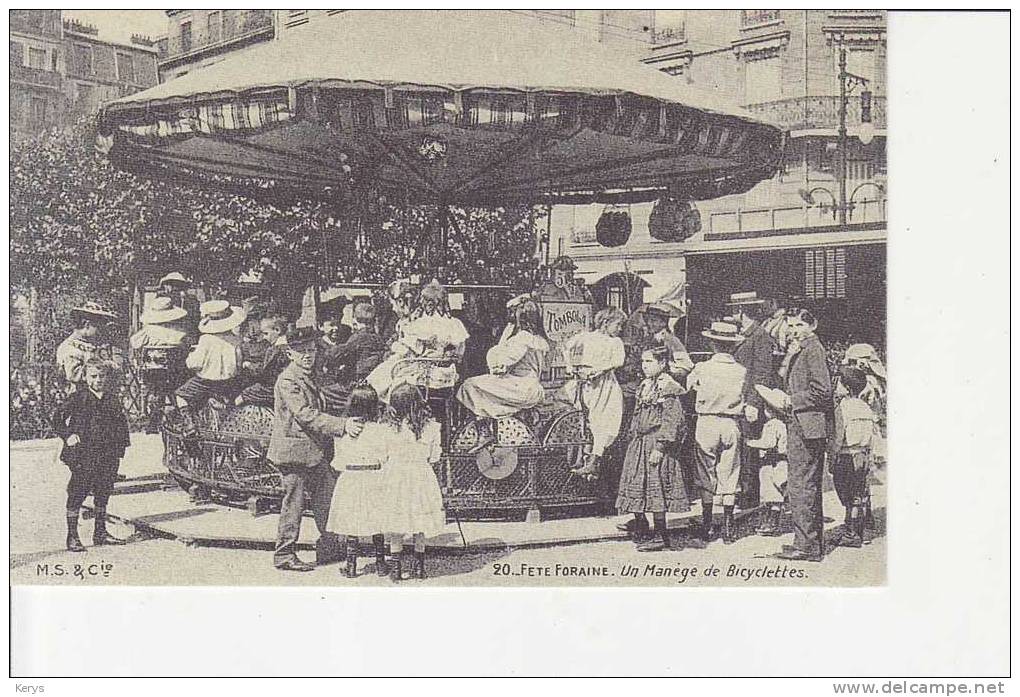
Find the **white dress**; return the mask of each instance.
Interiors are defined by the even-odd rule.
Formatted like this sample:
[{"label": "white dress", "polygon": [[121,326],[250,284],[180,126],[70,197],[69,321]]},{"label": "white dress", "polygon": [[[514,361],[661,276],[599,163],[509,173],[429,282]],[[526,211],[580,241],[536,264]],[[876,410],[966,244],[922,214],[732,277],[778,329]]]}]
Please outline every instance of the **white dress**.
[{"label": "white dress", "polygon": [[330,464],[339,474],[333,494],[326,530],[343,535],[363,537],[384,533],[392,523],[387,516],[388,508],[385,504],[389,500],[393,470],[387,466],[388,452],[396,441],[397,433],[392,427],[378,423],[367,423],[356,439],[347,435],[334,439],[335,455]]},{"label": "white dress", "polygon": [[387,450],[387,461],[385,466],[391,470],[388,478],[388,495],[382,505],[386,522],[385,532],[391,534],[406,534],[423,533],[427,536],[433,536],[442,532],[446,525],[446,521],[441,490],[432,465],[441,458],[441,428],[437,421],[428,421],[419,439],[408,427],[401,427],[396,433],[391,446]]},{"label": "white dress", "polygon": [[407,359],[422,358],[444,358],[446,346],[454,347],[459,352],[470,335],[461,321],[453,316],[432,315],[418,317],[398,326],[399,336],[390,348],[390,355],[367,376],[366,380],[385,402],[391,389],[400,384],[413,384],[436,389],[453,387],[459,378],[456,365],[441,366],[426,361],[416,362]]},{"label": "white dress", "polygon": [[550,348],[546,339],[526,331],[520,331],[508,337],[506,332],[500,342],[487,353],[487,363],[490,369],[505,372],[478,376],[466,379],[457,393],[457,399],[478,417],[496,419],[510,416],[524,409],[535,407],[544,401],[545,392],[540,379],[544,358]]},{"label": "white dress", "polygon": [[626,350],[622,340],[597,331],[579,333],[569,339],[564,347],[564,353],[569,367],[583,367],[593,373],[595,377],[585,380],[573,379],[564,384],[563,393],[568,402],[579,403],[586,412],[593,438],[592,456],[602,456],[606,448],[616,440],[621,429],[624,405],[623,394],[615,375],[615,369],[623,366],[626,359]]}]

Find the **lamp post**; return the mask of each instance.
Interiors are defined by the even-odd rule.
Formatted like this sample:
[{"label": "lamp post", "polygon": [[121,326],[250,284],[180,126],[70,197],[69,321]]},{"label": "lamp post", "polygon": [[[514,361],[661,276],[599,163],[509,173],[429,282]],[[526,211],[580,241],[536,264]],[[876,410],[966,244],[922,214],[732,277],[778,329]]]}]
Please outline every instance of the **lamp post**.
[{"label": "lamp post", "polygon": [[[843,36],[839,36],[839,118],[838,140],[839,152],[839,163],[837,172],[839,200],[839,224],[844,227],[847,223],[847,217],[849,206],[847,194],[847,152],[848,148],[847,117],[848,97],[850,92],[857,86],[863,87],[868,83],[867,79],[853,74],[847,71],[847,59],[846,48],[843,41]],[[870,93],[867,100],[870,108]]]}]

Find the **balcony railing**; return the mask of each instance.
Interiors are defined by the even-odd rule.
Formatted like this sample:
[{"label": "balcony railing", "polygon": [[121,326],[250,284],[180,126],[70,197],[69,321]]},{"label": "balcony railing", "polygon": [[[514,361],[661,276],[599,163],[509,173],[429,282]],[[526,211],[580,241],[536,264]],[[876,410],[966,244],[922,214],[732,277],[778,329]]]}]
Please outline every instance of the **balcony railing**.
[{"label": "balcony railing", "polygon": [[159,60],[164,61],[216,46],[230,43],[271,31],[273,27],[273,16],[271,10],[251,10],[234,17],[225,17],[221,26],[168,37],[158,42]]},{"label": "balcony railing", "polygon": [[741,10],[741,28],[750,28],[779,21],[781,18],[780,10]]},{"label": "balcony railing", "polygon": [[[835,96],[816,96],[814,97],[801,97],[749,105],[744,107],[749,111],[788,129],[823,128],[836,128],[839,122],[839,98]],[[874,96],[872,100],[872,122],[876,128],[886,128],[886,97]],[[847,124],[852,127],[860,123],[860,99],[855,95],[847,98]]]},{"label": "balcony railing", "polygon": [[[778,232],[789,230],[828,226],[836,224],[831,205],[795,206],[740,209],[711,212],[708,217],[707,233],[715,235],[738,234],[748,232]],[[856,200],[848,213],[848,224],[878,223],[886,222],[886,198]]]},{"label": "balcony railing", "polygon": [[61,74],[56,72],[29,67],[14,64],[10,64],[10,78],[12,82],[42,86],[59,89],[61,85]]},{"label": "balcony railing", "polygon": [[661,27],[657,27],[654,31],[652,37],[652,43],[656,45],[670,43],[679,43],[686,40],[686,29],[684,23]]}]

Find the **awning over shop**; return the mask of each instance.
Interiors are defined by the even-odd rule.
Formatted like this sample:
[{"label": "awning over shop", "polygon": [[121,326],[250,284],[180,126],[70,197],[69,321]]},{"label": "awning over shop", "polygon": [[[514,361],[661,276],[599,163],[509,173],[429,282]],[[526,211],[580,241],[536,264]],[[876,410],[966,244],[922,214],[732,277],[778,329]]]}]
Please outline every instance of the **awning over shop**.
[{"label": "awning over shop", "polygon": [[258,191],[291,190],[336,198],[358,189],[396,196],[402,200],[468,205],[516,201],[655,200],[666,190],[695,200],[742,192],[773,174],[781,158],[784,132],[721,99],[582,38],[572,30],[503,11],[351,11],[326,25],[311,25],[207,67],[108,104],[99,118],[100,146],[119,165],[151,175],[184,176]]}]

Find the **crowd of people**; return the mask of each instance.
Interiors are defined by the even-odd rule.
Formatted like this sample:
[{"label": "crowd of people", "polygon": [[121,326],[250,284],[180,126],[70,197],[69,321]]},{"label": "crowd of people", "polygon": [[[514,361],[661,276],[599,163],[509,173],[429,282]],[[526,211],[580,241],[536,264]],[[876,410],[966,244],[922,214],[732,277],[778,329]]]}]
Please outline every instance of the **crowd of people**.
[{"label": "crowd of people", "polygon": [[[662,303],[643,307],[644,338],[627,344],[621,336],[628,316],[613,307],[596,312],[591,330],[579,332],[561,345],[567,380],[553,393],[542,383],[543,369],[551,349],[535,294],[519,295],[506,304],[507,324],[485,353],[485,373],[461,375],[472,333],[451,310],[448,291],[436,281],[418,287],[402,279],[385,288],[387,322],[372,301],[322,307],[315,326],[296,327],[289,317],[217,299],[198,304],[187,291],[190,282],[180,274],[164,275],[130,342],[142,362],[155,403],[153,429],[166,414],[176,414],[186,446],[198,455],[198,411],[204,407],[261,406],[274,412],[267,458],[281,473],[283,490],[274,563],[280,570],[307,571],[316,567],[299,559],[296,550],[305,503],[310,501],[318,531],[316,564],[342,560],[346,575],[356,576],[363,540],[370,539],[377,573],[396,579],[425,577],[425,540],[445,526],[443,499],[433,466],[441,459],[450,403],[455,401],[479,423],[478,451],[499,439],[498,423],[555,398],[583,409],[592,441],[574,475],[592,480],[611,475],[606,463],[618,454],[621,461],[615,509],[632,517],[622,525],[643,552],[734,542],[738,535],[735,514],[739,496],[760,498],[759,535],[778,536],[785,508],[791,513],[795,540],[776,554],[778,558],[819,562],[826,554],[822,532],[822,472],[827,458],[846,518],[839,544],[860,547],[871,511],[867,474],[880,438],[876,413],[884,396],[885,371],[872,346],[849,346],[834,381],[810,311],[773,309],[754,292],[731,295],[728,314],[700,332],[712,349],[710,358],[695,364],[682,341],[668,327],[676,309]],[[93,494],[96,512],[95,544],[122,544],[105,529],[105,509],[127,441],[127,421],[110,385],[111,365],[99,357],[101,327],[117,318],[108,310],[89,303],[74,310],[76,326],[55,356],[72,393],[53,421],[72,475],[67,490],[67,549],[81,552],[77,515],[86,495]],[[699,497],[703,518],[678,535],[667,529],[667,514],[688,512]],[[404,562],[404,545],[409,539],[414,550],[409,566]]]}]

